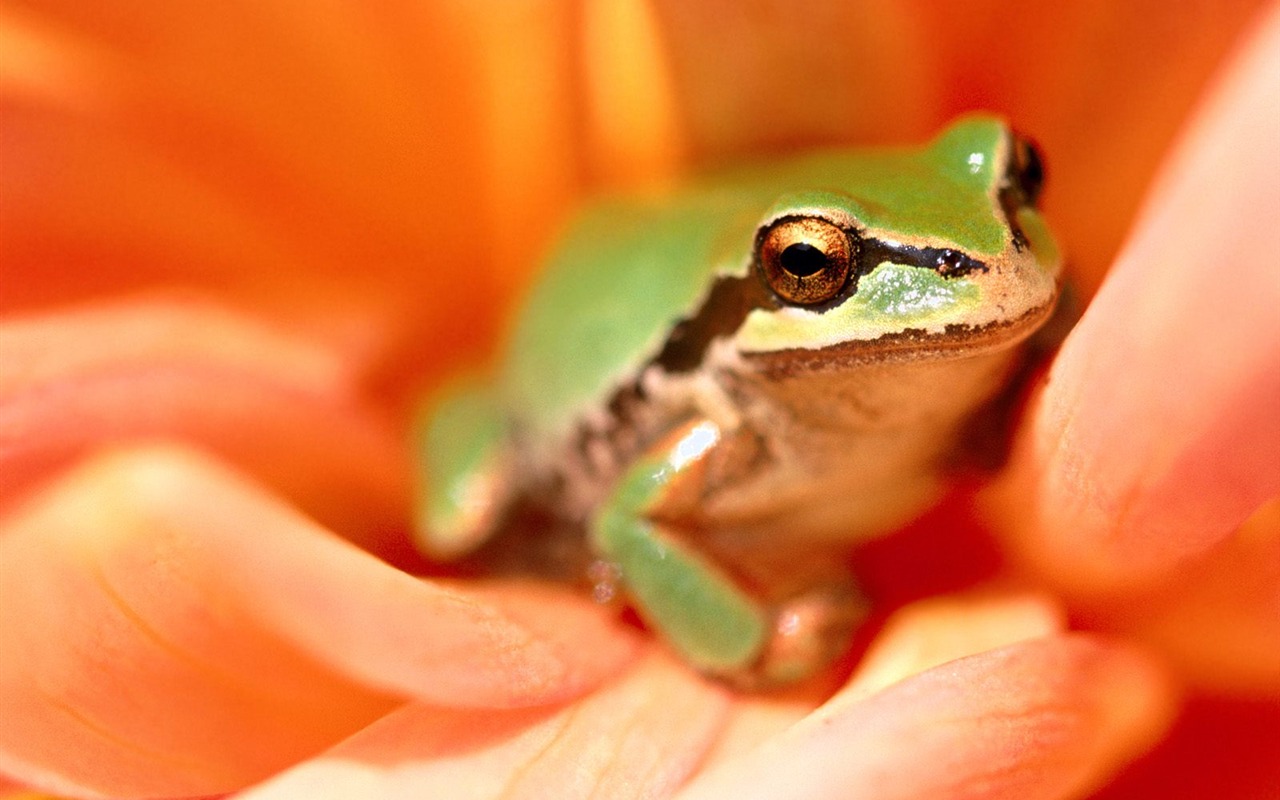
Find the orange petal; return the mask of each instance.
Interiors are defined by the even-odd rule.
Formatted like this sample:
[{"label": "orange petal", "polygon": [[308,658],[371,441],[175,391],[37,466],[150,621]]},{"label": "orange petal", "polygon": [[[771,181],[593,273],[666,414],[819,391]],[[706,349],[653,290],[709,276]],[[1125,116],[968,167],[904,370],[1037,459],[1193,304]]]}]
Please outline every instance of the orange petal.
[{"label": "orange petal", "polygon": [[1179,571],[1168,580],[1139,593],[1128,593],[1122,597],[1099,596],[1077,609],[1076,618],[1090,628],[1121,634],[1157,649],[1176,666],[1182,678],[1203,691],[1252,698],[1280,698],[1280,584],[1280,501],[1273,501],[1247,521],[1238,534],[1199,563]]},{"label": "orange petal", "polygon": [[[126,0],[109,9],[40,1],[6,15],[5,25],[43,58],[16,60],[12,73],[23,91],[7,93],[6,118],[16,124],[6,143],[6,162],[22,165],[21,197],[6,195],[14,224],[5,225],[4,243],[36,284],[34,298],[59,287],[63,297],[103,283],[85,264],[105,265],[118,273],[106,282],[185,278],[207,285],[241,285],[299,296],[312,290],[298,276],[345,288],[351,301],[395,291],[441,278],[420,265],[445,242],[449,253],[460,253],[482,224],[464,211],[480,197],[472,177],[480,159],[474,70],[464,41],[453,35],[441,3],[374,11],[355,4],[333,3],[296,15],[274,6],[237,2],[237,13]],[[423,224],[444,215],[451,225]]]},{"label": "orange petal", "polygon": [[1117,628],[1158,648],[1178,664],[1180,672],[1190,680],[1215,692],[1225,691],[1253,697],[1268,696],[1280,700],[1280,501],[1273,502],[1250,519],[1228,546],[1217,550],[1200,569],[1177,583],[1135,626],[1132,603],[1127,614],[1117,615],[1129,625]]},{"label": "orange petal", "polygon": [[241,798],[256,800],[326,796],[363,797],[421,796],[426,797],[508,798],[669,796],[696,767],[718,730],[730,702],[725,692],[693,677],[687,669],[656,655],[639,664],[628,676],[566,707],[481,713],[412,706],[402,709],[339,746]]},{"label": "orange petal", "polygon": [[208,448],[249,470],[302,505],[309,512],[367,546],[382,543],[403,527],[409,505],[405,448],[396,431],[358,396],[354,366],[330,351],[199,299],[167,297],[129,301],[4,322],[0,351],[0,470],[7,476],[0,490],[2,504],[95,447],[137,439],[179,439]]},{"label": "orange petal", "polygon": [[1280,287],[1273,255],[1280,245],[1275,213],[1280,207],[1280,106],[1273,101],[1280,91],[1280,7],[1275,9],[1204,107],[1169,166],[1114,271],[1055,361],[1022,455],[1022,495],[1032,497],[1038,530],[1019,519],[1020,531],[1038,537],[1024,545],[1045,569],[1074,585],[1130,579],[1166,569],[1219,543],[1267,499],[1280,494],[1280,416],[1274,412],[1280,391]]},{"label": "orange petal", "polygon": [[[11,655],[0,663],[6,723],[0,731],[0,769],[52,792],[171,795],[225,792],[262,777],[347,735],[391,707],[394,695],[414,696],[447,706],[506,707],[556,701],[577,695],[629,660],[635,645],[595,609],[547,602],[524,612],[544,616],[535,627],[516,622],[481,600],[414,579],[342,541],[226,469],[184,450],[155,449],[104,457],[73,472],[17,511],[0,542],[0,650]],[[594,657],[580,661],[576,649],[589,641]],[[559,626],[560,640],[538,633]]]},{"label": "orange petal", "polygon": [[[1124,240],[1155,172],[1207,84],[1271,0],[1238,0],[1208,4],[1185,3],[1161,7],[1158,14],[1148,2],[1101,0],[1065,3],[1009,3],[1004,0],[977,0],[945,5],[947,13],[935,13],[939,5],[915,0],[929,26],[951,95],[946,99],[953,111],[983,107],[1008,113],[1015,124],[1043,146],[1049,171],[1044,199],[1047,218],[1063,242],[1077,288],[1090,297],[1096,290]],[[952,57],[961,48],[964,57]]]},{"label": "orange petal", "polygon": [[1028,800],[1077,796],[1155,740],[1170,717],[1170,694],[1161,672],[1139,651],[1097,638],[1075,635],[1030,641],[951,662],[893,686],[861,702],[822,709],[752,753],[701,777],[681,800],[746,797],[795,798],[874,798],[878,800],[1013,797]]},{"label": "orange petal", "polygon": [[677,118],[669,52],[662,49],[654,5],[644,0],[607,0],[582,4],[582,32],[588,143],[601,179],[612,185],[645,184],[672,177],[684,156],[683,132]]},{"label": "orange petal", "polygon": [[1174,726],[1156,749],[1131,765],[1091,800],[1168,800],[1172,798],[1228,800],[1273,800],[1280,783],[1280,760],[1276,756],[1276,731],[1280,729],[1280,704],[1215,697],[1191,697],[1187,702]]},{"label": "orange petal", "polygon": [[[751,8],[723,0],[693,3],[658,0],[654,5],[659,30],[663,33],[676,100],[694,156],[717,161],[786,146],[808,146],[854,141],[892,141],[923,134],[936,120],[941,76],[932,70],[925,43],[917,42],[926,27],[906,3],[807,3],[801,11]],[[914,57],[904,57],[902,42],[915,42]]]},{"label": "orange petal", "polygon": [[0,157],[6,167],[6,191],[0,194],[0,247],[5,263],[4,309],[31,308],[145,287],[180,286],[225,293],[254,308],[307,321],[319,336],[357,336],[371,322],[396,328],[402,349],[386,367],[388,382],[407,383],[464,355],[475,356],[494,333],[499,317],[534,253],[553,230],[578,184],[571,9],[565,2],[527,3],[498,15],[483,7],[451,3],[329,3],[303,12],[241,0],[217,9],[123,0],[109,8],[39,0],[0,12],[0,111],[6,122]]}]

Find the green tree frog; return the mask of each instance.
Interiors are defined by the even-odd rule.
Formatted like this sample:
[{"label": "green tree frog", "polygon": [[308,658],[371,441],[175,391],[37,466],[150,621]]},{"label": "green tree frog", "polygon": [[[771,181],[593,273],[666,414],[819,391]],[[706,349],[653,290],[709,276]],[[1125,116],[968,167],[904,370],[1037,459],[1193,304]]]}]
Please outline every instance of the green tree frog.
[{"label": "green tree frog", "polygon": [[845,565],[851,544],[893,530],[924,510],[939,494],[971,416],[998,395],[1017,371],[1021,346],[1052,314],[1060,291],[1060,253],[1035,206],[1043,172],[1036,150],[995,117],[974,115],[958,119],[925,146],[811,154],[720,174],[674,190],[600,202],[583,213],[553,255],[512,327],[501,365],[487,381],[460,384],[427,400],[418,425],[423,487],[419,540],[426,553],[498,570],[511,567],[582,575],[599,599],[626,603],[684,660],[707,674],[754,686],[794,681],[822,667],[845,647],[866,608]]}]

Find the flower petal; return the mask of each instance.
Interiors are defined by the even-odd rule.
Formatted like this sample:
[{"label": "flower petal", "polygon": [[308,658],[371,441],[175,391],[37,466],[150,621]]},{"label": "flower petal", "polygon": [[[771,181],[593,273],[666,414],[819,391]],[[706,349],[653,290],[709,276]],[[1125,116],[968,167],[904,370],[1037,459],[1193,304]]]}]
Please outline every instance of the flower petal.
[{"label": "flower petal", "polygon": [[1136,614],[1133,602],[1122,613],[1112,605],[1113,627],[1168,653],[1189,681],[1218,692],[1225,691],[1249,697],[1280,697],[1280,501],[1275,501],[1250,519],[1235,538],[1205,561],[1203,567],[1173,586],[1145,613]]},{"label": "flower petal", "polygon": [[0,490],[1,505],[96,447],[132,440],[179,439],[206,447],[249,470],[302,505],[310,513],[367,546],[383,549],[396,546],[390,539],[403,528],[409,506],[405,445],[389,423],[359,397],[355,365],[324,348],[207,301],[173,296],[138,299],[6,321],[0,345],[0,470],[7,476]]},{"label": "flower petal", "polygon": [[1165,570],[1218,544],[1267,499],[1280,494],[1280,417],[1274,412],[1280,391],[1280,285],[1273,254],[1280,246],[1280,228],[1274,222],[1280,203],[1280,102],[1280,8],[1274,9],[1193,124],[1110,277],[1063,348],[1052,369],[1021,456],[1022,480],[1014,494],[1032,498],[1039,531],[1023,547],[1049,572],[1074,585],[1130,580]]},{"label": "flower petal", "polygon": [[744,797],[903,800],[910,798],[1056,798],[1076,795],[1098,782],[1117,765],[1147,747],[1164,728],[1172,711],[1170,693],[1161,671],[1136,650],[1093,637],[1073,635],[1030,641],[951,662],[895,685],[859,703],[820,710],[758,750],[705,775],[680,796],[682,800]]},{"label": "flower petal", "polygon": [[[17,655],[0,661],[0,692],[7,722],[0,731],[0,769],[52,791],[128,796],[198,794],[236,789],[345,736],[393,706],[395,696],[415,696],[445,706],[506,707],[558,701],[581,693],[631,659],[635,642],[587,604],[548,603],[524,610],[525,615],[544,615],[536,627],[517,623],[482,600],[409,577],[332,535],[225,468],[184,450],[156,449],[105,456],[78,469],[16,511],[0,541],[0,651]],[[581,661],[574,650],[590,641],[593,657]],[[559,626],[559,640],[538,633]]]},{"label": "flower petal", "polygon": [[[419,265],[445,241],[452,253],[465,249],[482,222],[458,213],[447,226],[423,224],[457,205],[474,207],[480,192],[472,179],[480,163],[479,109],[467,99],[477,77],[467,45],[453,31],[442,4],[421,4],[382,12],[351,3],[330,3],[300,15],[249,1],[215,9],[161,6],[146,0],[126,0],[108,10],[41,2],[6,15],[6,24],[46,57],[17,63],[14,71],[29,88],[7,107],[6,163],[21,166],[20,196],[6,191],[5,249],[22,266],[22,294],[63,299],[96,286],[136,286],[140,280],[159,278],[287,293],[295,299],[315,286],[299,286],[298,274],[345,289],[350,302],[442,278]],[[82,268],[87,262],[107,269],[108,279]],[[426,301],[431,293],[403,291],[398,294]]]},{"label": "flower petal", "polygon": [[1249,519],[1231,539],[1200,562],[1180,570],[1168,580],[1136,593],[1101,595],[1077,602],[1075,618],[1091,629],[1105,631],[1135,639],[1160,651],[1192,686],[1219,695],[1280,699],[1280,563],[1280,501],[1273,501]]},{"label": "flower petal", "polygon": [[1044,198],[1046,217],[1062,238],[1076,287],[1085,296],[1093,296],[1123,243],[1150,184],[1167,151],[1220,66],[1272,0],[1234,0],[1228,3],[1186,4],[1156,13],[1144,2],[1009,3],[998,0],[979,0],[947,6],[951,14],[927,13],[935,41],[960,43],[978,60],[946,58],[949,85],[962,87],[948,99],[957,110],[976,108],[997,109],[1009,114],[1015,125],[1042,145],[1047,159],[1048,179]]},{"label": "flower petal", "polygon": [[1025,640],[1060,633],[1065,629],[1065,612],[1050,598],[1040,595],[1018,595],[984,592],[965,595],[933,598],[917,602],[895,612],[887,621],[864,655],[848,685],[827,704],[850,702],[872,694],[908,677],[953,660]]},{"label": "flower petal", "polygon": [[727,693],[692,676],[686,668],[656,655],[641,663],[630,675],[567,707],[482,713],[413,706],[398,711],[329,752],[244,795],[245,800],[272,800],[276,798],[415,797],[488,798],[667,797],[695,768],[717,733],[730,703]]},{"label": "flower petal", "polygon": [[0,157],[6,167],[6,191],[0,194],[0,241],[6,280],[0,308],[27,309],[162,285],[218,291],[253,308],[307,322],[318,337],[361,336],[369,325],[395,328],[398,351],[383,364],[385,381],[401,389],[462,357],[476,357],[492,338],[503,310],[579,187],[581,171],[574,89],[581,87],[570,40],[576,16],[567,4],[539,2],[504,7],[503,12],[457,3],[328,3],[299,15],[277,5],[235,0],[220,7],[159,6],[150,0],[123,0],[107,9],[37,1],[0,12],[0,110],[6,122]]},{"label": "flower petal", "polygon": [[[695,156],[715,160],[778,149],[780,145],[815,145],[874,139],[886,142],[916,136],[934,124],[942,81],[924,35],[928,24],[907,3],[808,3],[800,13],[784,13],[761,8],[745,11],[740,4],[721,0],[693,3],[658,0],[653,4],[670,58],[670,71],[688,143]],[[914,57],[904,57],[901,42],[918,42]]]},{"label": "flower petal", "polygon": [[782,692],[739,698],[734,714],[714,752],[708,757],[707,769],[743,754],[787,729],[825,702],[824,713],[855,703],[889,685],[946,662],[1019,641],[1061,632],[1064,626],[1063,613],[1050,599],[1034,595],[987,592],[932,598],[907,605],[891,615],[861,658],[853,677],[838,692],[818,681]]},{"label": "flower petal", "polygon": [[1280,783],[1280,760],[1276,756],[1275,734],[1280,728],[1280,703],[1202,696],[1189,697],[1175,724],[1157,748],[1135,762],[1090,800],[1160,800],[1213,798],[1217,800],[1273,800]]}]

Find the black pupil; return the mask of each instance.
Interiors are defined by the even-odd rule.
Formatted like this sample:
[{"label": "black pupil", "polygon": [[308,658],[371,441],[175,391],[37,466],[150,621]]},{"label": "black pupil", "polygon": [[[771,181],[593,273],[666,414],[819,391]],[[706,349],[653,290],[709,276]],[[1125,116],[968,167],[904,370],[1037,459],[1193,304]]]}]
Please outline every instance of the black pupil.
[{"label": "black pupil", "polygon": [[797,277],[807,277],[819,272],[827,266],[827,255],[820,249],[810,244],[801,242],[792,244],[785,248],[780,255],[780,261],[783,268],[789,273]]}]

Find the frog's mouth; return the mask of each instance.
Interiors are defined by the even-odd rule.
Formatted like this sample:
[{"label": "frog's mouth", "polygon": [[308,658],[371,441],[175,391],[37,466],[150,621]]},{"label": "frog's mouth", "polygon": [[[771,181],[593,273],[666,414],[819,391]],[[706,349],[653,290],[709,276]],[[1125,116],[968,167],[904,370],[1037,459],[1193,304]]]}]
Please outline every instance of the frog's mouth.
[{"label": "frog's mouth", "polygon": [[851,340],[817,348],[793,348],[739,353],[743,358],[770,377],[780,377],[807,372],[838,371],[870,364],[962,359],[1012,348],[1032,337],[1054,314],[1058,298],[1056,291],[1051,300],[1011,320],[1003,320],[980,325],[949,324],[940,331],[911,328],[885,334],[873,339]]}]

